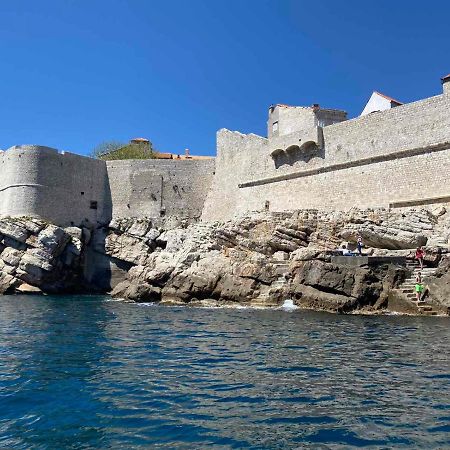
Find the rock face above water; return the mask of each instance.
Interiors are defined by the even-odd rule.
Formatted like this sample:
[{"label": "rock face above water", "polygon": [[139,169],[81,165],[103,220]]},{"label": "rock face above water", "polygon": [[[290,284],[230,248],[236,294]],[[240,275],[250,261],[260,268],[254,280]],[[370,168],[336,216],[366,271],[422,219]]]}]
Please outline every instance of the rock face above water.
[{"label": "rock face above water", "polygon": [[[103,291],[111,289],[114,297],[138,301],[201,305],[242,304],[277,306],[290,297],[299,306],[336,312],[377,311],[384,308],[389,291],[405,278],[406,269],[391,265],[373,267],[332,264],[330,255],[344,242],[353,249],[359,234],[363,239],[365,252],[370,255],[413,256],[417,245],[426,245],[428,262],[437,266],[448,249],[450,226],[450,215],[446,212],[437,214],[427,210],[392,213],[384,210],[355,210],[343,212],[329,212],[306,210],[287,213],[256,213],[225,223],[196,223],[173,229],[156,228],[150,219],[120,219],[97,229],[61,228],[36,219],[0,219],[0,292],[34,292],[38,289],[44,292]],[[443,281],[448,271],[444,267],[442,277]]]},{"label": "rock face above water", "polygon": [[81,239],[82,230],[73,228],[64,229],[37,219],[24,218],[14,219],[0,219],[0,293],[29,293],[48,292],[52,293],[69,292],[76,292],[83,283],[81,275],[82,258],[81,251],[84,243]]},{"label": "rock face above water", "polygon": [[[406,276],[406,269],[391,265],[356,267],[331,264],[331,250],[336,250],[345,240],[349,247],[355,246],[358,235],[362,235],[366,252],[373,255],[413,256],[416,247],[429,241],[441,242],[449,237],[441,234],[446,227],[430,211],[420,211],[396,214],[381,210],[338,212],[329,213],[310,210],[272,215],[259,213],[223,224],[195,224],[183,229],[171,230],[160,235],[152,252],[146,256],[146,262],[135,266],[128,273],[127,279],[114,288],[112,295],[137,301],[160,301],[177,304],[227,304],[280,305],[284,299],[291,298],[300,306],[337,312],[350,312],[356,310],[378,310],[384,307],[390,289],[398,286]],[[428,254],[439,254],[435,249]]]}]

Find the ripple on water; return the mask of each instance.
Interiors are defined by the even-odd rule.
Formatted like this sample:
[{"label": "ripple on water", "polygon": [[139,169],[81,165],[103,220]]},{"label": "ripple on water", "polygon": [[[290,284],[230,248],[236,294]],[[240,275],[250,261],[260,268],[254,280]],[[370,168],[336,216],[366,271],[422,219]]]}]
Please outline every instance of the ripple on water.
[{"label": "ripple on water", "polygon": [[447,318],[340,316],[296,310],[214,309],[174,308],[118,302],[99,297],[31,297],[1,297],[0,306],[0,447],[5,448],[235,448],[348,448],[365,446],[375,448],[450,448],[450,405],[450,333]]}]

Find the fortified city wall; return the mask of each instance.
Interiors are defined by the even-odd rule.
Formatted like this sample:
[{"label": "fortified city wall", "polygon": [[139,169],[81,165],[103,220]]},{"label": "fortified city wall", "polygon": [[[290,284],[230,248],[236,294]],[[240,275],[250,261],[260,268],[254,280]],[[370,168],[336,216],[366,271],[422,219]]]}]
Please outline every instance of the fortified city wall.
[{"label": "fortified city wall", "polygon": [[24,216],[39,217],[62,226],[107,224],[113,217],[146,217],[157,218],[170,215],[174,220],[196,219],[200,217],[206,195],[210,188],[214,170],[214,160],[153,160],[111,161],[107,162],[65,152],[59,153],[56,149],[32,145],[14,146],[4,152],[0,152],[0,217],[9,216]]},{"label": "fortified city wall", "polygon": [[269,111],[267,138],[251,134],[247,135],[223,129],[217,133],[217,160],[149,160],[101,161],[41,146],[17,146],[0,153],[0,216],[37,216],[60,225],[105,224],[115,217],[173,218],[175,223],[181,220],[227,220],[237,215],[256,210],[282,211],[306,208],[345,209],[353,207],[405,207],[426,204],[450,203],[450,188],[447,175],[450,171],[450,75],[444,78],[444,94],[349,120],[344,111],[320,108],[318,104],[308,107],[272,106]]},{"label": "fortified city wall", "polygon": [[146,160],[125,160],[107,161],[107,169],[112,200],[112,217],[161,217],[168,216],[178,219],[199,219],[201,214],[206,196],[210,189],[214,171],[214,160],[165,160],[150,159]]},{"label": "fortified city wall", "polygon": [[[311,108],[299,108],[282,105],[270,107],[267,138],[223,130],[218,131],[216,169],[213,187],[207,198],[202,220],[225,220],[248,211],[268,209],[278,211],[306,208],[347,209],[354,207],[397,207],[450,202],[450,187],[448,181],[450,170],[450,93],[446,82],[443,94],[430,98],[346,121],[336,111],[334,124],[321,123],[320,110],[317,104]],[[305,122],[305,117],[314,113],[316,117],[315,124]],[[288,126],[282,123],[284,109],[290,113],[285,114]],[[300,125],[296,128],[291,125],[296,121]],[[225,206],[217,209],[216,204]]]},{"label": "fortified city wall", "polygon": [[107,223],[110,219],[111,203],[107,181],[106,165],[101,161],[66,152],[60,153],[55,149],[47,147],[31,145],[14,146],[4,152],[0,152],[0,216],[36,216],[64,226],[73,224],[77,225],[88,222],[93,223]]}]

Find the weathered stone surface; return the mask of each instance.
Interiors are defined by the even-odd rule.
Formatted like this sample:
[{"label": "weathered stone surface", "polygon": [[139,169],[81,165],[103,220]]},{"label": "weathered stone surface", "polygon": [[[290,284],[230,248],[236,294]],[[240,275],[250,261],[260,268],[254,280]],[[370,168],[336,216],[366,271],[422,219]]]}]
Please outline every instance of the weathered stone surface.
[{"label": "weathered stone surface", "polygon": [[399,249],[412,249],[426,245],[427,237],[422,234],[416,233],[411,231],[407,231],[397,228],[377,226],[377,225],[360,226],[348,225],[341,233],[341,237],[346,240],[355,243],[359,234],[362,238],[364,243],[367,246],[379,248],[396,250]]},{"label": "weathered stone surface", "polygon": [[450,254],[446,254],[442,259],[440,266],[433,277],[427,278],[426,285],[428,287],[430,300],[435,304],[441,306],[441,311],[450,314]]},{"label": "weathered stone surface", "polygon": [[314,259],[330,259],[330,256],[327,256],[326,253],[319,249],[315,248],[299,248],[291,253],[291,261],[306,261]]},{"label": "weathered stone surface", "polygon": [[45,227],[38,235],[37,239],[40,246],[42,247],[54,257],[58,256],[63,252],[65,245],[70,241],[70,236],[61,228],[50,224]]},{"label": "weathered stone surface", "polygon": [[39,288],[26,283],[22,283],[21,285],[16,288],[16,290],[18,293],[25,294],[42,294],[42,290]]},{"label": "weathered stone surface", "polygon": [[249,278],[245,278],[234,276],[230,274],[226,274],[220,278],[215,290],[216,295],[225,300],[229,300],[235,302],[246,302],[255,296],[255,293],[257,286],[256,280]]},{"label": "weathered stone surface", "polygon": [[[97,263],[99,270],[106,272],[89,279],[89,287],[95,287],[95,279],[113,277],[113,262],[123,273],[114,283],[104,282],[101,289],[111,289],[114,296],[135,301],[160,301],[164,304],[192,304],[230,305],[241,303],[248,305],[280,305],[285,299],[293,298],[300,306],[345,313],[360,310],[374,311],[385,307],[387,293],[398,284],[405,269],[382,266],[375,268],[367,266],[351,267],[331,263],[331,256],[346,236],[350,243],[359,235],[363,236],[364,252],[368,254],[413,257],[416,244],[423,237],[432,242],[439,242],[450,231],[450,215],[446,212],[438,217],[423,211],[403,213],[378,210],[355,210],[346,212],[310,210],[279,214],[257,213],[225,223],[200,223],[169,230],[155,229],[150,222],[128,218],[113,222],[112,227],[103,227],[93,230],[75,228],[62,230],[47,224],[36,235],[21,222],[9,219],[9,223],[26,229],[28,236],[24,243],[2,234],[0,248],[0,270],[3,277],[9,275],[4,284],[10,292],[24,282],[47,292],[65,292],[83,285],[82,268],[95,255],[104,260]],[[446,248],[442,246],[430,247],[426,248],[428,264],[439,265]],[[374,248],[375,243],[385,248]],[[91,253],[86,260],[86,249]]]},{"label": "weathered stone surface", "polygon": [[138,238],[126,234],[118,235],[112,233],[106,236],[104,244],[104,251],[107,255],[135,264],[144,264],[152,250],[145,242]]},{"label": "weathered stone surface", "polygon": [[38,219],[32,218],[34,219],[28,218],[30,219],[23,218],[25,219],[20,219],[20,221],[21,225],[25,228],[32,234],[37,235],[45,226],[46,225],[44,221]]},{"label": "weathered stone surface", "polygon": [[16,222],[9,219],[0,219],[0,235],[3,235],[23,243],[27,240],[28,236],[28,231],[20,222]]},{"label": "weathered stone surface", "polygon": [[73,239],[80,241],[82,240],[83,232],[83,231],[81,228],[77,227],[66,227],[67,228],[64,228],[65,233],[66,233]]},{"label": "weathered stone surface", "polygon": [[380,299],[386,299],[389,289],[396,287],[406,274],[406,269],[394,266],[381,266],[374,269],[367,267],[353,267],[345,265],[337,265],[318,260],[304,261],[294,269],[294,277],[291,289],[292,294],[302,306],[318,308],[338,312],[347,312],[356,308],[372,307],[373,309],[381,307]]},{"label": "weathered stone surface", "polygon": [[28,253],[25,253],[22,257],[19,265],[19,269],[27,275],[19,276],[19,278],[23,279],[32,284],[38,283],[42,281],[47,272],[51,271],[53,267],[48,261],[39,257],[39,256]]},{"label": "weathered stone surface", "polygon": [[148,233],[152,225],[150,221],[148,220],[138,220],[134,222],[133,223],[127,231],[127,233],[134,236],[143,237]]},{"label": "weathered stone surface", "polygon": [[154,228],[152,228],[145,234],[145,238],[151,241],[155,241],[161,234],[162,233],[158,230]]},{"label": "weathered stone surface", "polygon": [[161,289],[144,282],[133,282],[125,281],[118,284],[111,293],[112,296],[125,298],[133,301],[140,302],[157,302],[161,300]]},{"label": "weathered stone surface", "polygon": [[0,235],[2,242],[0,246],[0,272],[3,276],[8,275],[14,278],[6,277],[3,281],[6,286],[12,279],[12,286],[2,289],[8,293],[19,292],[15,288],[24,283],[23,289],[33,290],[25,285],[29,285],[41,291],[52,292],[61,292],[69,289],[75,289],[80,285],[81,275],[81,253],[83,249],[83,244],[78,238],[82,237],[80,228],[68,227],[69,234],[60,228],[37,219],[23,218],[6,218],[0,220],[4,230],[9,234]]},{"label": "weathered stone surface", "polygon": [[0,259],[0,272],[3,272],[7,274],[14,275],[16,270],[16,267],[14,266],[10,266],[10,265],[5,263],[4,261]]},{"label": "weathered stone surface", "polygon": [[15,288],[21,283],[18,279],[11,275],[0,271],[0,294],[5,294],[14,292]]},{"label": "weathered stone surface", "polygon": [[0,256],[1,259],[7,264],[11,266],[18,266],[24,252],[10,247],[6,247],[3,251]]}]

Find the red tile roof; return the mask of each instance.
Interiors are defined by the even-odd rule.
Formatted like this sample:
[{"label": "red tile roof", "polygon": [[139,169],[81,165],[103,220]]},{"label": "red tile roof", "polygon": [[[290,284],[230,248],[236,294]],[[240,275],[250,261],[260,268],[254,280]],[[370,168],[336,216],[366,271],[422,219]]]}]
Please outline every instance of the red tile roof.
[{"label": "red tile roof", "polygon": [[377,94],[385,98],[386,99],[398,104],[399,105],[403,105],[403,102],[401,102],[395,99],[380,92],[376,91],[373,91]]}]

